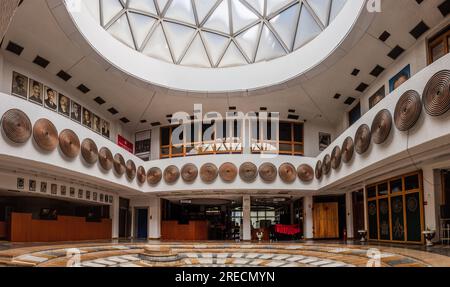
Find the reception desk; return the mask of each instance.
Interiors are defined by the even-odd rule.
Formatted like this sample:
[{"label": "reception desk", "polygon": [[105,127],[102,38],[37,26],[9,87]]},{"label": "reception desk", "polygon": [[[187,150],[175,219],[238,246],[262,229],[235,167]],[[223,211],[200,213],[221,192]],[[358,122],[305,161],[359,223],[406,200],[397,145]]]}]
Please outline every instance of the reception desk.
[{"label": "reception desk", "polygon": [[164,240],[184,241],[185,240],[189,241],[202,240],[208,240],[208,221],[191,221],[187,224],[179,224],[178,221],[162,221],[161,226],[161,239]]},{"label": "reception desk", "polygon": [[100,240],[111,239],[112,235],[112,223],[110,219],[104,219],[100,222],[86,222],[85,217],[58,216],[57,220],[40,220],[32,219],[32,215],[27,213],[12,213],[11,218],[11,235],[10,240],[13,242],[45,242],[68,241],[93,240]]}]

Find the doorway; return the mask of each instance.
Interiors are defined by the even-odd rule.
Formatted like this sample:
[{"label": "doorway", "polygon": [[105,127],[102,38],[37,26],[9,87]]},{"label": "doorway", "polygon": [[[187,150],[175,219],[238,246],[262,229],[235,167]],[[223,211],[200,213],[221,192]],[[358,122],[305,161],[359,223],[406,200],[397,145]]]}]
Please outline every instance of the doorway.
[{"label": "doorway", "polygon": [[314,239],[343,239],[346,228],[346,212],[345,195],[339,195],[337,196],[318,196],[313,198],[313,229]]},{"label": "doorway", "polygon": [[147,239],[148,237],[148,208],[136,208],[135,212],[136,224],[136,238],[139,239]]},{"label": "doorway", "polygon": [[129,206],[131,202],[127,199],[123,198],[119,198],[119,238],[130,238],[131,234],[131,214]]},{"label": "doorway", "polygon": [[357,237],[358,233],[358,231],[363,230],[365,229],[365,225],[364,218],[365,217],[364,210],[364,191],[362,190],[361,190],[352,193],[353,216],[353,231],[354,237]]}]

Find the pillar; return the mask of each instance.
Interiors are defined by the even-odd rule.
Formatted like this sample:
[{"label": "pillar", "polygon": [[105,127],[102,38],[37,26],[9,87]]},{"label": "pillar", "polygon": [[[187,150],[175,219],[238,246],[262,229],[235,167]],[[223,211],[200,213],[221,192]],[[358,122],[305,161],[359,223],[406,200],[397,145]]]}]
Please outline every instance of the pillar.
[{"label": "pillar", "polygon": [[363,204],[364,210],[364,230],[368,231],[369,230],[368,219],[367,201],[367,185],[364,185],[363,192],[364,206]]},{"label": "pillar", "polygon": [[136,234],[135,226],[136,224],[136,220],[135,216],[136,210],[134,206],[135,205],[130,204],[131,220],[131,229],[130,233],[131,235],[131,239],[134,239]]},{"label": "pillar", "polygon": [[305,239],[312,239],[314,238],[313,229],[313,195],[309,195],[304,197],[304,229],[305,227],[304,235]]},{"label": "pillar", "polygon": [[161,199],[156,197],[150,199],[149,215],[148,226],[148,235],[149,239],[156,240],[161,238]]},{"label": "pillar", "polygon": [[441,185],[440,180],[439,171],[435,171],[430,167],[423,167],[423,187],[424,214],[425,222],[423,227],[424,229],[428,228],[428,229],[436,231],[436,239],[439,239],[440,231],[439,212],[441,211],[439,210],[441,203]]},{"label": "pillar", "polygon": [[111,206],[110,207],[110,214],[112,221],[112,239],[118,239],[119,237],[119,202],[119,196],[115,195],[113,197],[113,202]]},{"label": "pillar", "polygon": [[345,194],[346,198],[346,224],[347,234],[347,238],[355,238],[354,230],[353,225],[353,207],[352,192],[348,192]]},{"label": "pillar", "polygon": [[243,197],[242,210],[243,208],[243,215],[242,234],[242,239],[245,241],[251,241],[251,199],[249,195],[247,195]]}]

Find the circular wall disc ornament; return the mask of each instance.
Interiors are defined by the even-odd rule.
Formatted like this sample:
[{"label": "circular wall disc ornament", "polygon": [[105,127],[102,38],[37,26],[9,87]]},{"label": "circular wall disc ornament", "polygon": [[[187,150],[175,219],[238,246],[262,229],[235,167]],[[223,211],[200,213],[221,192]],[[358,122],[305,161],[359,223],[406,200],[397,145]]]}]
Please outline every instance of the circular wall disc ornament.
[{"label": "circular wall disc ornament", "polygon": [[279,167],[278,171],[279,175],[283,182],[287,183],[291,183],[295,182],[297,176],[297,172],[295,166],[294,166],[290,163],[284,163]]},{"label": "circular wall disc ornament", "polygon": [[353,157],[354,151],[354,142],[352,138],[351,137],[347,137],[344,141],[341,149],[342,153],[342,159],[344,163],[347,163],[351,161]]},{"label": "circular wall disc ornament", "polygon": [[342,158],[341,148],[338,146],[336,146],[333,150],[331,156],[331,167],[336,170],[337,169],[339,168],[341,164]]},{"label": "circular wall disc ornament", "polygon": [[102,168],[108,171],[112,169],[113,167],[113,163],[114,161],[113,156],[110,150],[106,147],[102,147],[99,151],[98,155],[100,164]]},{"label": "circular wall disc ornament", "polygon": [[237,167],[232,163],[229,162],[222,164],[219,169],[219,174],[222,180],[226,182],[232,182],[236,179],[238,171],[237,172]]},{"label": "circular wall disc ornament", "polygon": [[331,169],[331,156],[328,154],[324,156],[322,163],[322,171],[324,175],[328,175],[330,173]]},{"label": "circular wall disc ornament", "polygon": [[421,114],[422,108],[420,96],[417,92],[413,90],[409,90],[402,95],[397,103],[395,110],[394,117],[395,126],[396,126],[398,130],[403,131],[407,131],[411,129],[415,125],[419,118]]},{"label": "circular wall disc ornament", "polygon": [[20,110],[16,109],[7,110],[3,115],[1,120],[2,124],[2,128],[6,137],[10,140],[15,143],[21,144],[27,142],[31,136],[32,132],[32,125],[29,118],[25,113]]},{"label": "circular wall disc ornament", "polygon": [[198,176],[198,169],[195,164],[189,163],[183,166],[181,170],[181,176],[184,181],[188,183],[191,183],[195,181]]},{"label": "circular wall disc ornament", "polygon": [[157,167],[152,167],[154,168],[149,169],[147,173],[147,180],[150,185],[155,185],[159,183],[161,181],[162,177],[162,173],[161,169]]},{"label": "circular wall disc ornament", "polygon": [[313,180],[314,178],[314,170],[310,165],[306,164],[303,164],[299,166],[297,170],[298,177],[299,177],[301,181],[305,182],[309,182]]},{"label": "circular wall disc ornament", "polygon": [[319,160],[316,164],[315,171],[315,175],[316,179],[320,180],[321,179],[323,174],[322,173],[323,168],[322,167],[322,161]]},{"label": "circular wall disc ornament", "polygon": [[371,141],[371,132],[369,126],[365,124],[362,124],[358,129],[355,135],[355,149],[358,154],[362,154],[364,153],[369,149]]},{"label": "circular wall disc ornament", "polygon": [[146,180],[146,172],[144,167],[143,166],[139,166],[137,169],[137,181],[141,184],[143,184]]},{"label": "circular wall disc ornament", "polygon": [[429,115],[434,116],[440,116],[446,113],[450,108],[450,70],[444,70],[437,73],[431,77],[426,86],[423,93],[422,99],[425,110]]},{"label": "circular wall disc ornament", "polygon": [[203,165],[200,170],[200,177],[204,183],[211,183],[217,178],[218,174],[218,170],[216,166],[212,163],[207,163]]},{"label": "circular wall disc ornament", "polygon": [[126,166],[125,161],[122,155],[118,153],[114,155],[114,170],[115,170],[117,174],[122,175],[126,172]]},{"label": "circular wall disc ornament", "polygon": [[82,156],[87,163],[91,165],[96,163],[98,159],[98,150],[97,146],[93,140],[89,138],[87,138],[82,141],[81,146],[81,152]]},{"label": "circular wall disc ornament", "polygon": [[372,137],[375,144],[381,144],[385,142],[389,136],[392,126],[392,118],[391,114],[388,109],[384,109],[377,113],[372,123],[371,131],[372,133]]},{"label": "circular wall disc ornament", "polygon": [[54,150],[58,144],[58,133],[56,128],[50,120],[42,118],[35,122],[33,129],[33,137],[37,145],[42,149],[49,152]]},{"label": "circular wall disc ornament", "polygon": [[173,166],[175,165],[171,165],[164,169],[164,179],[167,184],[173,184],[178,180],[180,176],[180,172],[178,168],[179,167]]},{"label": "circular wall disc ornament", "polygon": [[72,130],[66,129],[60,133],[59,138],[59,144],[60,148],[64,155],[65,155],[69,158],[74,158],[78,156],[80,152],[80,142],[78,137]]},{"label": "circular wall disc ornament", "polygon": [[263,181],[267,183],[270,183],[275,181],[277,176],[277,170],[276,166],[271,163],[265,162],[267,163],[263,163],[259,168],[258,172]]},{"label": "circular wall disc ornament", "polygon": [[126,163],[126,174],[128,179],[133,181],[136,176],[136,166],[134,162],[132,160],[128,160]]},{"label": "circular wall disc ornament", "polygon": [[250,183],[256,180],[258,174],[257,167],[256,165],[250,162],[246,162],[242,164],[241,165],[239,169],[239,175],[241,179],[245,182]]}]

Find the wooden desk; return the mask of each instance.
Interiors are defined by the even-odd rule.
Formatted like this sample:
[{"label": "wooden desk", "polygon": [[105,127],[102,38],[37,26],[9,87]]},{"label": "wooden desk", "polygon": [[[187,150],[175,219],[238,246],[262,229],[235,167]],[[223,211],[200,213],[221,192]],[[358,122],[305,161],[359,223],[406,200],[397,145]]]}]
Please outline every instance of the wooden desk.
[{"label": "wooden desk", "polygon": [[208,221],[189,221],[189,224],[184,225],[178,224],[178,221],[161,221],[161,240],[179,240],[181,241],[208,240]]},{"label": "wooden desk", "polygon": [[112,223],[110,219],[104,219],[100,222],[86,222],[85,217],[58,216],[58,220],[38,220],[32,219],[32,215],[25,213],[12,213],[11,218],[11,242],[45,242],[68,241],[93,240],[98,240],[111,239],[112,235]]}]

